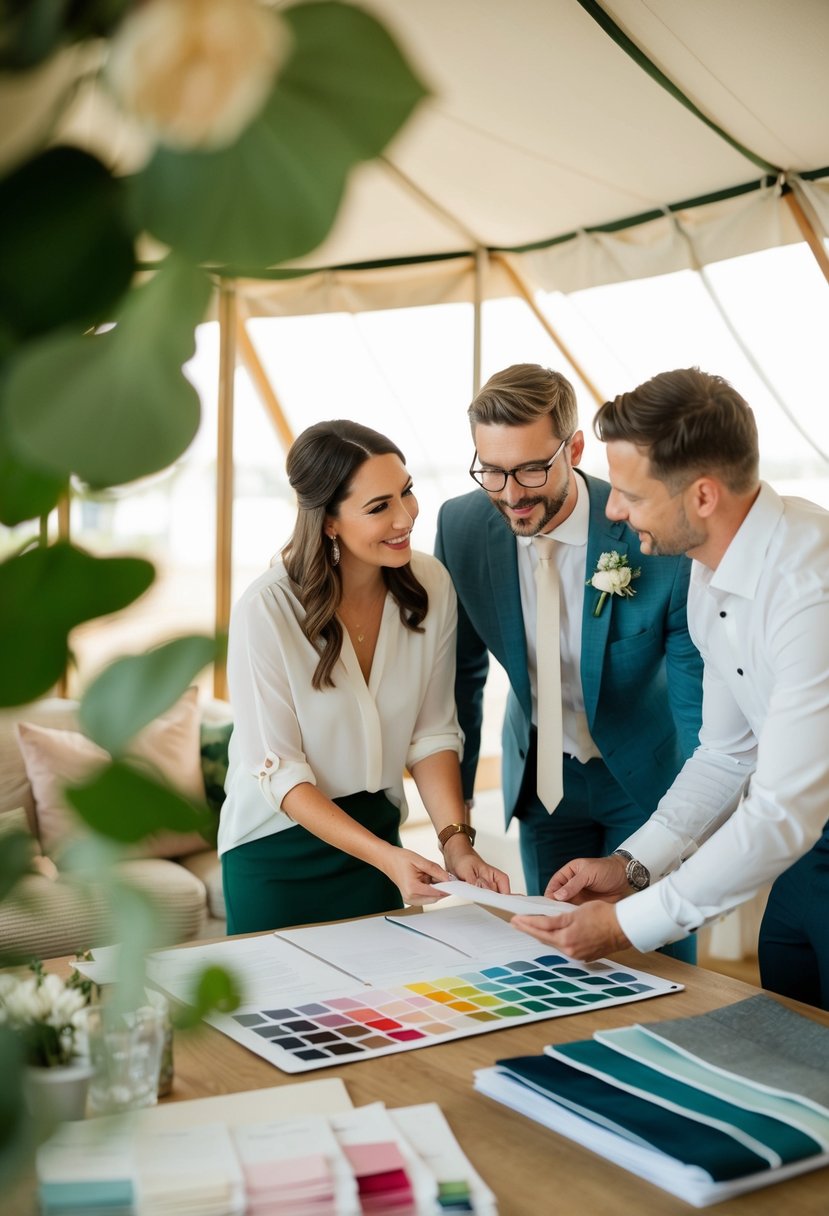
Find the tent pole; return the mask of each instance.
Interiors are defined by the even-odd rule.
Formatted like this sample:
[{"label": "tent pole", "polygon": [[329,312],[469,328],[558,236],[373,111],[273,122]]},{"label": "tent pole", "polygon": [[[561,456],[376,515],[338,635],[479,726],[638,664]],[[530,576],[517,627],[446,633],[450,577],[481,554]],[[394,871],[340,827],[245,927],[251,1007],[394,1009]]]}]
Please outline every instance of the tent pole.
[{"label": "tent pole", "polygon": [[573,368],[592,396],[597,405],[604,405],[605,398],[575,358],[539,307],[527,282],[508,258],[500,254],[492,254],[506,271],[522,297],[546,332]]},{"label": "tent pole", "polygon": [[[233,516],[233,438],[234,386],[236,355],[236,290],[234,281],[222,279],[219,290],[218,313],[220,333],[217,443],[215,601],[215,631],[217,636],[226,636],[230,617]],[[227,699],[226,663],[218,658],[214,666],[213,686],[214,696],[221,699]]]},{"label": "tent pole", "polygon": [[473,398],[478,395],[481,385],[482,339],[482,308],[485,289],[485,278],[488,262],[488,255],[486,249],[480,246],[475,250],[473,317]]},{"label": "tent pole", "polygon": [[247,330],[245,319],[239,315],[237,322],[237,341],[240,358],[249,373],[260,398],[274,426],[282,448],[286,452],[293,442],[295,437],[288,423],[277,395],[269,379]]},{"label": "tent pole", "polygon": [[829,256],[819,235],[810,221],[805,211],[793,190],[789,189],[783,195],[785,201],[789,208],[801,234],[808,245],[825,278],[829,283]]}]

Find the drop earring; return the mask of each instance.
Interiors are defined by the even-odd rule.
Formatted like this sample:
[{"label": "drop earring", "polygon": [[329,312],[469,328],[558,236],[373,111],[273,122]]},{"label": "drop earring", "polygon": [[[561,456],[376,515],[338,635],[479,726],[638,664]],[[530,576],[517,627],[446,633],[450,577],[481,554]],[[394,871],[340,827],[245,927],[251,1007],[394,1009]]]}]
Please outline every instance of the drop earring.
[{"label": "drop earring", "polygon": [[337,566],[340,561],[340,549],[337,537],[338,536],[334,535],[331,538],[331,558],[332,566]]}]

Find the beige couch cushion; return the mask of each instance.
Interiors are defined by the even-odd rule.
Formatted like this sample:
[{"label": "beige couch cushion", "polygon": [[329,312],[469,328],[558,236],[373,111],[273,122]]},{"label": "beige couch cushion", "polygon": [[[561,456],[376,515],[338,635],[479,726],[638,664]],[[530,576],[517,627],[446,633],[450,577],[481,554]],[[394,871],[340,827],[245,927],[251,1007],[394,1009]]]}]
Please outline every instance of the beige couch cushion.
[{"label": "beige couch cushion", "polygon": [[[83,782],[108,760],[108,754],[77,731],[61,730],[31,723],[24,718],[17,725],[18,743],[33,794],[36,831],[44,852],[52,856],[82,829],[77,818],[63,796],[64,786]],[[204,797],[199,740],[199,714],[197,691],[194,687],[169,711],[151,723],[138,734],[129,749],[130,758],[161,778],[189,798],[201,802]],[[204,839],[197,833],[164,832],[143,841],[136,851],[139,856],[175,857],[204,848]]]},{"label": "beige couch cushion", "polygon": [[[0,905],[0,941],[6,961],[11,954],[22,960],[33,957],[46,958],[75,953],[112,942],[114,938],[108,906],[101,892],[93,884],[76,882],[64,877],[57,881],[48,881],[38,875],[23,879]],[[118,871],[123,880],[153,896],[161,927],[156,945],[162,946],[195,937],[203,927],[206,910],[205,888],[200,881],[181,866],[160,859],[143,859],[118,864]]]},{"label": "beige couch cushion", "polygon": [[36,836],[36,824],[32,794],[15,729],[17,723],[23,721],[59,729],[74,730],[78,729],[77,702],[60,698],[47,698],[28,705],[0,711],[0,815],[10,810],[21,807],[26,811],[31,832]]}]

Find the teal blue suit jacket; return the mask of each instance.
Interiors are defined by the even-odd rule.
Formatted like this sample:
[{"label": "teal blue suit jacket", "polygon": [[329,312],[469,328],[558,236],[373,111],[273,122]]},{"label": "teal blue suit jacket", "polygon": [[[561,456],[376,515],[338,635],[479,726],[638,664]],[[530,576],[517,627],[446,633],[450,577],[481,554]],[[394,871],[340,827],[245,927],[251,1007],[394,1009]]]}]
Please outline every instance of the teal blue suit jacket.
[{"label": "teal blue suit jacket", "polygon": [[[610,772],[646,819],[697,744],[701,719],[702,661],[687,631],[686,602],[691,563],[684,557],[652,557],[642,554],[636,534],[623,523],[610,522],[604,514],[610,488],[607,482],[580,474],[589,487],[590,517],[584,582],[595,572],[600,553],[612,550],[628,555],[631,567],[641,569],[633,597],[609,596],[599,617],[593,615],[599,592],[586,585],[582,632],[581,675],[587,720],[593,738]],[[465,797],[471,798],[479,754],[483,691],[491,653],[506,670],[510,683],[502,736],[502,779],[507,824],[519,799],[530,740],[532,704],[518,572],[516,541],[507,524],[482,490],[446,502],[439,513],[436,553],[452,577],[458,599],[456,699],[465,741],[462,769]]]}]

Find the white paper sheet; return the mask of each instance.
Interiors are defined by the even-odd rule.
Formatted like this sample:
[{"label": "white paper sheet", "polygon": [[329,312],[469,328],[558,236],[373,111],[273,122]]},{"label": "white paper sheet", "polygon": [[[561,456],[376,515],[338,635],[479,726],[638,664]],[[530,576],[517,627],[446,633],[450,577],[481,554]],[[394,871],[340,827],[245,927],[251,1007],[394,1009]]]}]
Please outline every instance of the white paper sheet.
[{"label": "white paper sheet", "polygon": [[554,901],[541,896],[531,896],[516,894],[507,895],[474,886],[468,883],[457,880],[433,884],[436,889],[458,897],[468,902],[489,906],[516,914],[556,916],[564,912],[575,910],[575,905],[565,902]]},{"label": "white paper sheet", "polygon": [[411,933],[446,944],[467,957],[481,959],[498,956],[503,957],[505,951],[527,951],[527,935],[493,914],[474,904],[465,905],[436,910],[420,916],[386,916],[386,920],[398,927]]}]

